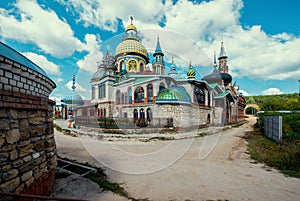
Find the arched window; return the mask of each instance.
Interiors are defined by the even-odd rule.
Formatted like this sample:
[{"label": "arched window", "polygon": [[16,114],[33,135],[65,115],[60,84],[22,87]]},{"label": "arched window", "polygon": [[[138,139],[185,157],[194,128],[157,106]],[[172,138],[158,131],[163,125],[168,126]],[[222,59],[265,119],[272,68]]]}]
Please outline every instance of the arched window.
[{"label": "arched window", "polygon": [[147,115],[147,121],[149,121],[149,123],[152,119],[152,112],[150,108],[149,107],[146,111]]},{"label": "arched window", "polygon": [[92,99],[95,99],[95,90],[94,92],[95,88],[96,87],[92,87]]},{"label": "arched window", "polygon": [[144,64],[142,62],[140,65],[140,72],[143,72],[144,70]]},{"label": "arched window", "polygon": [[120,104],[121,102],[121,92],[118,90],[116,93],[116,104]]},{"label": "arched window", "polygon": [[144,102],[144,89],[142,87],[138,87],[135,89],[134,95],[134,99],[135,101],[134,100],[135,103]]},{"label": "arched window", "polygon": [[205,95],[203,89],[199,86],[195,86],[194,91],[194,102],[200,104],[205,104]]},{"label": "arched window", "polygon": [[133,113],[133,117],[135,121],[138,119],[138,113],[137,109],[134,109]]},{"label": "arched window", "polygon": [[103,112],[103,117],[106,117],[106,109],[104,107]]},{"label": "arched window", "polygon": [[159,64],[157,67],[157,74],[161,74],[161,66]]},{"label": "arched window", "polygon": [[129,104],[132,104],[132,90],[131,86],[128,90],[129,102]]},{"label": "arched window", "polygon": [[121,103],[124,104],[125,104],[125,95],[126,94],[122,93]]},{"label": "arched window", "polygon": [[163,90],[164,88],[165,90],[165,86],[162,82],[159,86],[159,92]]},{"label": "arched window", "polygon": [[120,63],[120,67],[119,65],[120,69],[119,67],[120,73],[123,69],[124,71],[124,63],[123,59]]},{"label": "arched window", "polygon": [[136,61],[132,60],[130,61],[129,62],[129,71],[136,71],[137,65]]},{"label": "arched window", "polygon": [[140,119],[144,120],[145,118],[145,112],[143,108],[141,109],[140,110]]},{"label": "arched window", "polygon": [[148,102],[152,102],[153,100],[153,85],[152,84],[148,84],[147,87],[147,94]]}]

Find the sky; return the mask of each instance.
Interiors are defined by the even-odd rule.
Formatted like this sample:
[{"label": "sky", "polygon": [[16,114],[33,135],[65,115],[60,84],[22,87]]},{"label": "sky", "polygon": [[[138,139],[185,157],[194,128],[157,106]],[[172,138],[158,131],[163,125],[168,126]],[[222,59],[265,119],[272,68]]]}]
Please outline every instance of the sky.
[{"label": "sky", "polygon": [[24,55],[45,70],[50,78],[58,85],[50,96],[60,99],[71,93],[72,75],[76,74],[76,91],[85,99],[90,99],[91,95],[90,81],[93,74],[97,69],[97,62],[101,61],[106,51],[113,54],[118,43],[122,38],[126,27],[130,22],[130,15],[134,18],[133,23],[137,28],[142,42],[147,49],[150,55],[153,53],[158,35],[165,57],[167,72],[173,56],[179,73],[184,75],[191,61],[199,79],[213,70],[213,55],[215,51],[218,58],[221,41],[224,41],[225,50],[228,57],[229,72],[245,97],[247,96],[298,93],[300,88],[300,58],[299,54],[300,40],[300,26],[299,13],[300,1],[296,0],[202,0],[194,1],[178,0],[82,0],[0,0],[0,41],[6,44]]}]

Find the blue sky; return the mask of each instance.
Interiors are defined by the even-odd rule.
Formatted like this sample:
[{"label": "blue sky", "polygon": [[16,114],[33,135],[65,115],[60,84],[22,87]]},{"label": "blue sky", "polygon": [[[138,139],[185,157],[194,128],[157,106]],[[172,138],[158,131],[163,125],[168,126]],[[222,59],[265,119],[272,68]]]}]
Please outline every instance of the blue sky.
[{"label": "blue sky", "polygon": [[115,52],[116,41],[121,40],[125,28],[130,22],[129,16],[135,17],[133,23],[137,26],[144,45],[151,53],[155,47],[157,35],[159,35],[162,48],[165,53],[168,69],[173,55],[179,72],[184,74],[190,61],[198,73],[198,77],[208,74],[212,70],[213,52],[219,53],[220,43],[223,39],[228,58],[229,72],[240,87],[244,95],[278,94],[283,93],[294,93],[299,91],[300,67],[299,47],[300,43],[300,28],[299,13],[300,1],[296,0],[275,1],[271,0],[233,0],[195,1],[181,0],[177,1],[161,0],[144,0],[139,1],[131,0],[52,0],[7,0],[0,2],[0,40],[23,54],[44,69],[57,85],[51,96],[59,99],[71,93],[71,84],[72,74],[76,73],[77,85],[76,91],[86,99],[90,99],[90,80],[92,75],[96,70],[96,62],[101,61],[103,56],[103,51]]}]

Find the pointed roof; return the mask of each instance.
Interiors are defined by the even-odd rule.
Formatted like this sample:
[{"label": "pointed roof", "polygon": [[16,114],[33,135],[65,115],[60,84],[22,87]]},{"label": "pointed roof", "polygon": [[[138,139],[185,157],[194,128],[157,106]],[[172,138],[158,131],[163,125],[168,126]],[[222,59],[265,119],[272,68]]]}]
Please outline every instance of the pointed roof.
[{"label": "pointed roof", "polygon": [[159,41],[159,37],[158,35],[157,40],[155,51],[153,55],[154,56],[157,54],[161,54],[162,56],[165,54],[163,54],[161,46]]},{"label": "pointed roof", "polygon": [[218,60],[223,59],[227,59],[228,57],[227,58],[226,54],[224,46],[224,43],[222,39],[220,51],[220,55],[218,59]]}]

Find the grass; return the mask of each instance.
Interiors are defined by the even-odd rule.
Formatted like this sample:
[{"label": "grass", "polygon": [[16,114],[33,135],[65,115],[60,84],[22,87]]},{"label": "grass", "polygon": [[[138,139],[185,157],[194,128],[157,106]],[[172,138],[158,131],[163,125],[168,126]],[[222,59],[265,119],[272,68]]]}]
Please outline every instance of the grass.
[{"label": "grass", "polygon": [[300,144],[296,142],[287,141],[283,141],[279,144],[264,136],[259,129],[255,129],[253,132],[249,132],[246,137],[249,142],[248,146],[248,150],[251,156],[251,158],[259,162],[264,163],[269,166],[275,168],[279,170],[286,175],[294,177],[300,178]]},{"label": "grass", "polygon": [[63,130],[59,125],[54,123],[54,127],[57,131],[62,132]]}]

